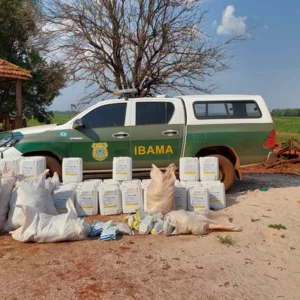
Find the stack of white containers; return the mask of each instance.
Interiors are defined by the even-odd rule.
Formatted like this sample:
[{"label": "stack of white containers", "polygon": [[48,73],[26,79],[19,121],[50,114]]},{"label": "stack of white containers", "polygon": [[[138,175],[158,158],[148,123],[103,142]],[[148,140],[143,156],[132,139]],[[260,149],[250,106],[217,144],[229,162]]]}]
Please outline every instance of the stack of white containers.
[{"label": "stack of white containers", "polygon": [[21,157],[10,157],[12,158],[8,158],[0,159],[0,173],[3,172],[3,171],[5,165],[7,169],[12,170],[17,174],[21,173],[20,172],[20,165]]},{"label": "stack of white containers", "polygon": [[68,199],[71,199],[75,205],[75,197],[77,184],[75,183],[66,183],[68,184],[64,184],[56,188],[53,193],[53,199],[56,209],[60,214],[65,213],[67,212],[66,203]]},{"label": "stack of white containers", "polygon": [[86,181],[77,185],[75,200],[75,205],[78,216],[82,216],[97,215],[98,213],[98,188],[101,182],[101,180],[93,180],[89,181]]},{"label": "stack of white containers", "polygon": [[[180,159],[180,184],[175,185],[175,201],[177,209],[181,209],[182,205],[180,205],[181,199],[184,199],[184,192],[183,188],[186,188],[188,192],[188,210],[193,211],[198,211],[205,208],[221,209],[226,207],[225,185],[218,180],[219,176],[219,163],[217,157],[210,157],[192,158],[186,157]],[[200,178],[201,182],[198,182]]]},{"label": "stack of white containers", "polygon": [[63,183],[78,183],[83,181],[83,162],[82,158],[77,158],[73,157],[71,158],[65,158],[63,159],[62,168],[62,175]]},{"label": "stack of white containers", "polygon": [[46,170],[46,161],[45,157],[36,156],[34,157],[22,157],[22,158],[19,162],[19,174],[23,175],[26,178],[38,176]]}]

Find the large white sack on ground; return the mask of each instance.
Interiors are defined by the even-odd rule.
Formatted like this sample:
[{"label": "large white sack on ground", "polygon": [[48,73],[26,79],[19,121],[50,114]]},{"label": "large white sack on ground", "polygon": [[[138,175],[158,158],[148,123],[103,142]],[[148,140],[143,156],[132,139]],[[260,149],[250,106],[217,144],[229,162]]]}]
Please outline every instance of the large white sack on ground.
[{"label": "large white sack on ground", "polygon": [[21,209],[14,206],[17,205],[23,205],[30,206],[38,212],[45,213],[47,208],[46,203],[46,196],[45,179],[44,174],[37,177],[26,179],[18,184],[13,191],[10,200],[10,209],[7,221],[6,221],[4,230],[7,232],[14,230],[18,228],[24,224],[25,217]]},{"label": "large white sack on ground", "polygon": [[65,241],[74,241],[86,239],[88,233],[87,226],[84,221],[78,218],[73,202],[69,199],[67,202],[67,213],[56,216],[51,216],[44,213],[38,213],[33,208],[22,205],[19,205],[19,209],[21,209],[25,216],[25,220],[24,225],[11,233],[14,239],[21,242],[34,242],[45,243]]},{"label": "large white sack on ground", "polygon": [[152,165],[152,169],[150,175],[151,179],[151,183],[147,189],[147,212],[151,214],[154,213],[159,213],[166,214],[172,210],[176,209],[174,199],[175,182],[176,178],[175,173],[175,166],[176,165],[172,164],[168,166],[164,174],[154,165]]},{"label": "large white sack on ground", "polygon": [[5,224],[9,210],[9,204],[11,195],[16,179],[14,172],[10,171],[3,170],[2,176],[0,178],[0,231],[1,233],[4,229]]},{"label": "large white sack on ground", "polygon": [[164,231],[166,235],[192,234],[197,235],[202,235],[210,232],[215,230],[241,231],[241,228],[230,222],[228,216],[219,212],[216,212],[207,209],[197,212],[192,212],[181,210],[169,212],[165,217],[164,226]]}]

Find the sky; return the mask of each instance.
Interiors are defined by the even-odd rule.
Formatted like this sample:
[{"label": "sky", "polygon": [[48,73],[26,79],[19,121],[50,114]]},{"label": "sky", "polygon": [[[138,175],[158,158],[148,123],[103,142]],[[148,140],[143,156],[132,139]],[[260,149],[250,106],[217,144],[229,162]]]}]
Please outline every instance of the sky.
[{"label": "sky", "polygon": [[[253,30],[247,40],[235,44],[232,50],[234,57],[231,61],[230,69],[219,74],[212,78],[213,82],[218,84],[219,88],[213,92],[217,94],[260,94],[265,100],[269,109],[280,108],[300,108],[300,0],[206,0],[204,6],[209,9],[204,25],[206,32],[215,33],[220,40],[242,32],[249,28]],[[83,83],[69,86],[61,91],[61,95],[56,98],[51,106],[51,110],[69,110],[71,104],[75,104],[86,93]]]}]

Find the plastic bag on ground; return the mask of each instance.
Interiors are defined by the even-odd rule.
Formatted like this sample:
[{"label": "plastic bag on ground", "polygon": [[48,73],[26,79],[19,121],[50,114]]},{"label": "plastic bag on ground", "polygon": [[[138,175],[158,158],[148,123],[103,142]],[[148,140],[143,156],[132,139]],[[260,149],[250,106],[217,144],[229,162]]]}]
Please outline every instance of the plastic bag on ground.
[{"label": "plastic bag on ground", "polygon": [[164,220],[161,218],[158,219],[157,218],[154,224],[152,231],[151,229],[151,234],[158,234],[162,232],[163,232]]},{"label": "plastic bag on ground", "polygon": [[21,242],[32,242],[45,243],[67,241],[73,241],[82,240],[87,237],[86,224],[77,215],[76,210],[72,201],[68,199],[67,204],[68,213],[55,216],[51,216],[44,213],[37,212],[36,209],[23,205],[18,205],[25,215],[25,220],[24,225],[11,233],[13,238]]},{"label": "plastic bag on ground", "polygon": [[116,239],[117,226],[114,224],[113,220],[110,220],[104,224],[103,230],[102,232],[99,240],[101,241],[114,240]]},{"label": "plastic bag on ground", "polygon": [[164,229],[165,235],[171,235],[188,234],[201,235],[206,234],[214,230],[242,231],[241,228],[229,222],[228,216],[219,212],[216,212],[206,209],[198,213],[181,210],[169,212],[165,217],[164,225]]},{"label": "plastic bag on ground", "polygon": [[153,228],[154,224],[154,217],[149,215],[147,215],[141,222],[139,226],[139,233],[142,234],[149,234]]},{"label": "plastic bag on ground", "polygon": [[11,195],[16,179],[16,177],[13,171],[7,171],[6,167],[4,167],[2,175],[0,177],[0,231],[1,233],[4,229],[5,223],[6,222],[9,210],[9,204]]},{"label": "plastic bag on ground", "polygon": [[93,224],[91,226],[91,231],[89,236],[94,237],[100,236],[103,230],[104,224],[106,223],[98,221],[95,220]]},{"label": "plastic bag on ground", "polygon": [[176,209],[174,201],[174,192],[175,188],[174,185],[176,180],[175,171],[176,168],[174,164],[170,164],[167,169],[165,173],[163,173],[154,165],[152,165],[152,169],[150,175],[151,179],[151,183],[147,189],[147,212],[152,214],[153,213],[161,213],[164,215],[171,211]]},{"label": "plastic bag on ground", "polygon": [[123,234],[130,235],[134,235],[134,232],[129,228],[128,224],[122,223],[117,223],[117,234]]}]

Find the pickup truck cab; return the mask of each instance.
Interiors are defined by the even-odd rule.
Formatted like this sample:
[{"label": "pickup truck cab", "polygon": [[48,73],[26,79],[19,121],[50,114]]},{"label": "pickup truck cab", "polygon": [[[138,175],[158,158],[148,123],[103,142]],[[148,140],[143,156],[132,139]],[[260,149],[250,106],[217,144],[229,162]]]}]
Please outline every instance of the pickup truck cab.
[{"label": "pickup truck cab", "polygon": [[169,163],[174,163],[178,166],[180,157],[199,157],[212,155],[219,157],[220,171],[220,178],[225,184],[227,191],[231,188],[236,178],[241,178],[240,166],[261,163],[272,159],[276,156],[272,152],[275,142],[275,131],[272,119],[268,109],[262,97],[251,95],[195,95],[170,98],[163,97],[119,99],[102,101],[80,113],[65,124],[57,124],[38,126],[14,130],[13,132],[0,134],[0,154],[1,158],[16,156],[45,156],[50,169],[61,174],[61,167],[62,159],[68,157],[82,157],[83,161],[84,174],[91,174],[108,173],[112,171],[112,161],[114,157],[123,156],[133,157],[133,172],[149,171],[153,163],[161,168],[167,167]]}]

